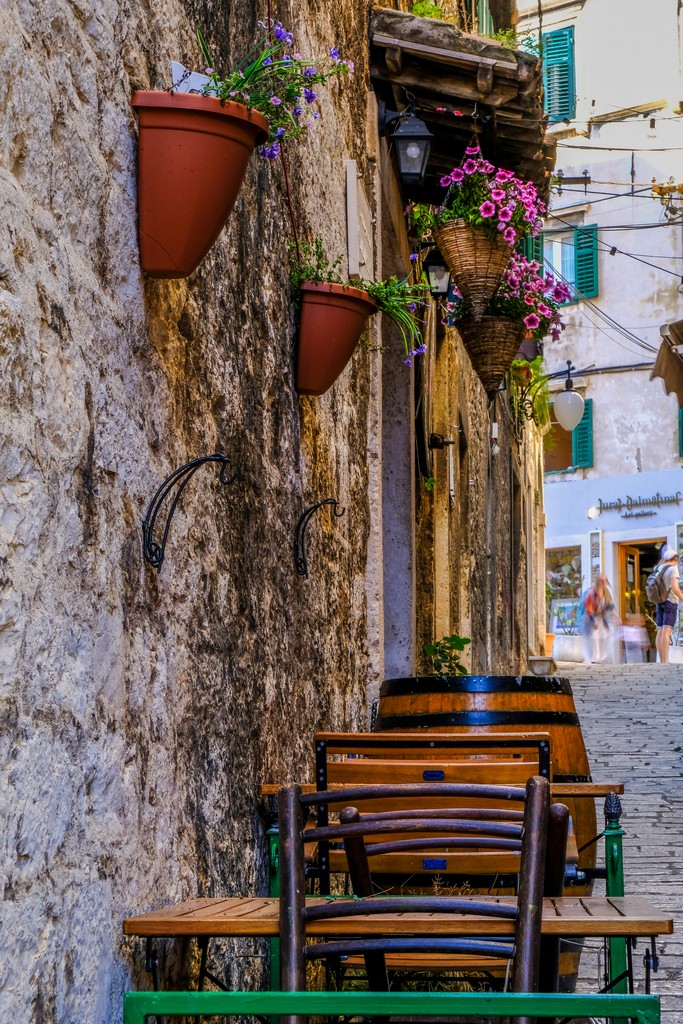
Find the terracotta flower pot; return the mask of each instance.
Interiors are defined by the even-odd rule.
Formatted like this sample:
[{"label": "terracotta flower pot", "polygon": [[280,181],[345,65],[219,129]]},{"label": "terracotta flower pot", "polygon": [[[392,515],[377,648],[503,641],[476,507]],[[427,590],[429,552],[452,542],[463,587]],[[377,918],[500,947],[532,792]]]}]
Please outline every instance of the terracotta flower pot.
[{"label": "terracotta flower pot", "polygon": [[508,318],[489,316],[477,320],[468,318],[458,321],[456,326],[475,370],[489,396],[494,393],[514,360],[525,331],[524,324]]},{"label": "terracotta flower pot", "polygon": [[252,150],[268,138],[268,123],[262,115],[236,103],[222,103],[215,98],[189,94],[142,91],[134,93],[132,103],[139,116],[138,176],[139,241],[141,266],[150,276],[162,278],[183,278],[192,273],[206,254],[224,226],[235,203]]},{"label": "terracotta flower pot", "polygon": [[455,284],[470,307],[472,316],[476,319],[482,318],[489,301],[499,284],[513,251],[513,246],[503,241],[501,234],[492,237],[485,229],[469,225],[463,219],[445,223],[433,231],[433,237],[447,264]]},{"label": "terracotta flower pot", "polygon": [[329,283],[304,283],[301,287],[301,316],[299,333],[296,376],[296,388],[300,394],[321,395],[329,389],[341,373],[352,355],[369,316],[377,311],[377,305],[367,292],[353,287]]}]

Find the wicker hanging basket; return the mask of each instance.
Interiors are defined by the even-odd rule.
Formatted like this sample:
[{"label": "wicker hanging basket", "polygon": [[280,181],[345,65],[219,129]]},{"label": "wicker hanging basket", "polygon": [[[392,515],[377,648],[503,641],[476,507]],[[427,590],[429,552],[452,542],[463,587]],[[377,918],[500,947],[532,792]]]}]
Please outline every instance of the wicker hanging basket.
[{"label": "wicker hanging basket", "polygon": [[514,360],[525,334],[525,324],[508,318],[491,316],[476,320],[470,318],[461,320],[456,325],[473,366],[489,396],[495,392]]},{"label": "wicker hanging basket", "polygon": [[455,283],[470,307],[472,317],[479,320],[484,314],[487,304],[498,286],[513,251],[513,246],[505,242],[500,235],[492,236],[482,228],[471,226],[463,220],[453,220],[433,230],[434,241],[445,259]]}]

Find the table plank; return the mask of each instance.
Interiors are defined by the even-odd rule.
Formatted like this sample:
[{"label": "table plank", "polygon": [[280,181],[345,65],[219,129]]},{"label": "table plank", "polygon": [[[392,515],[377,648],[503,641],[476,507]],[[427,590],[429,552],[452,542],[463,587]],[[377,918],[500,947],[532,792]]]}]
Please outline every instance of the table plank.
[{"label": "table plank", "polygon": [[[277,936],[279,932],[279,903],[278,899],[244,898],[194,899],[171,907],[126,919],[123,924],[123,934],[142,937],[203,936]],[[648,936],[673,933],[673,920],[640,897],[544,898],[542,931],[544,935],[617,936],[631,935]],[[311,922],[308,927],[309,935],[372,935],[384,932],[388,919],[395,934],[443,935],[480,934],[512,934],[513,923],[504,919],[495,920],[477,915],[437,913],[421,914],[360,915],[347,919]],[[495,897],[497,903],[514,902],[514,897]],[[327,899],[311,898],[312,904],[327,904]],[[459,897],[468,901],[481,900],[481,896]]]}]

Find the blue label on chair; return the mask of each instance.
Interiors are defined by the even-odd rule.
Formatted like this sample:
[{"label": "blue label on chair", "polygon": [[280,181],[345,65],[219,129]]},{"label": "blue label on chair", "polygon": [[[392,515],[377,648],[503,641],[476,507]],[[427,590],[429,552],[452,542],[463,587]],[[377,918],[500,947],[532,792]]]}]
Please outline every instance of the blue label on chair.
[{"label": "blue label on chair", "polygon": [[445,774],[443,770],[425,770],[423,773],[423,777],[424,781],[444,781],[445,777]]},{"label": "blue label on chair", "polygon": [[423,870],[445,870],[447,867],[447,863],[446,859],[430,859],[428,858],[423,860]]}]

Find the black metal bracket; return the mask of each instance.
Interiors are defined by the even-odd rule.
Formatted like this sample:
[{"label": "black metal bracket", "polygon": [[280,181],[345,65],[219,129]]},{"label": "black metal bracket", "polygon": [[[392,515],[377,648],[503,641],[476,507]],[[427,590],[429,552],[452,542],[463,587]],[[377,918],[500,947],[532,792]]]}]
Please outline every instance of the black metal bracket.
[{"label": "black metal bracket", "polygon": [[306,553],[306,530],[311,518],[318,509],[326,505],[332,505],[335,517],[342,517],[345,513],[345,509],[338,509],[338,502],[336,498],[328,498],[313,505],[306,509],[300,517],[295,528],[294,547],[294,562],[297,573],[303,577],[308,577],[308,565]]},{"label": "black metal bracket", "polygon": [[[183,491],[196,471],[205,463],[216,462],[221,465],[219,480],[221,484],[227,485],[233,483],[239,474],[237,473],[227,477],[229,458],[221,453],[216,453],[195,459],[176,470],[167,477],[156,492],[148,508],[142,523],[143,537],[143,556],[151,566],[159,571],[164,560],[166,544],[172,518]],[[177,489],[168,512],[161,542],[155,542],[153,537],[157,518],[163,503],[175,486]]]}]

